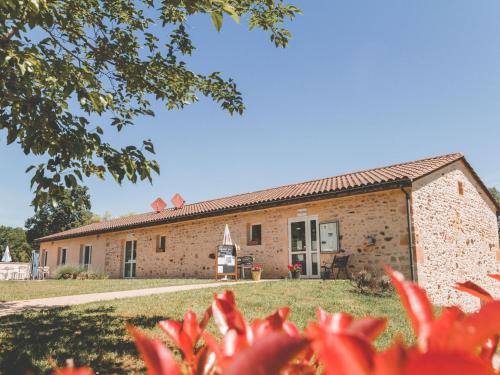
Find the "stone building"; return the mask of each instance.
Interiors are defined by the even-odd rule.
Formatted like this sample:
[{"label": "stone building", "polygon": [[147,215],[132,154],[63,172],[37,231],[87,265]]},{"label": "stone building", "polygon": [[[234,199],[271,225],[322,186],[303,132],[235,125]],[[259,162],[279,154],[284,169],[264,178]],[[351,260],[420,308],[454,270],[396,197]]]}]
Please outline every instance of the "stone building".
[{"label": "stone building", "polygon": [[253,255],[264,268],[264,278],[286,277],[288,263],[303,263],[303,277],[318,278],[322,264],[329,263],[335,254],[350,255],[348,267],[351,273],[365,268],[381,275],[384,265],[388,265],[419,282],[438,304],[461,303],[472,307],[474,300],[453,292],[452,286],[456,281],[472,280],[488,287],[487,274],[499,273],[500,257],[497,222],[497,215],[500,209],[478,176],[462,154],[451,154],[421,160],[202,202],[96,223],[44,237],[39,239],[43,262],[52,270],[62,264],[82,264],[94,270],[105,271],[115,278],[129,277],[148,278],[213,278],[215,274],[215,251],[221,241],[225,224],[229,225],[233,239],[240,247],[240,255]]}]

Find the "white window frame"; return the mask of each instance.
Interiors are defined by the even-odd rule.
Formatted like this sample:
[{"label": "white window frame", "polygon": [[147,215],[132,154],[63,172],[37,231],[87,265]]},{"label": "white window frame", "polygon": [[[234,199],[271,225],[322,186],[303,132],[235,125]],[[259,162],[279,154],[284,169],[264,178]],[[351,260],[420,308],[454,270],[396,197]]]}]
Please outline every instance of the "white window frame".
[{"label": "white window frame", "polygon": [[[61,252],[60,265],[65,265],[67,262],[67,248],[61,248]],[[64,262],[63,260],[64,258]]]},{"label": "white window frame", "polygon": [[[137,242],[139,242],[135,239],[131,239],[125,241],[123,249],[123,278],[130,279],[136,278],[137,272]],[[135,242],[135,248],[132,249],[135,251],[135,259],[133,260],[127,261],[126,256],[126,250],[127,242],[132,242],[132,247]],[[126,276],[126,265],[127,263],[136,265],[136,275],[134,276]]]},{"label": "white window frame", "polygon": [[42,266],[45,267],[47,266],[48,260],[48,251],[47,249],[43,249],[42,252]]},{"label": "white window frame", "polygon": [[[93,246],[90,244],[85,244],[83,247],[82,266],[88,270],[90,267],[92,263],[92,258]],[[85,264],[86,252],[87,248],[89,248],[89,258],[88,265],[86,262]]]}]

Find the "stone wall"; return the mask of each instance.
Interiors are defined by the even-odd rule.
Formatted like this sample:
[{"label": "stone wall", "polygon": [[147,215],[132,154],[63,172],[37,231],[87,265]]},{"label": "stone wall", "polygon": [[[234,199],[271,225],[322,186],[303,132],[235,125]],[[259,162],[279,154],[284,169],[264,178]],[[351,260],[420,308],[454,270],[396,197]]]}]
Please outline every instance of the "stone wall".
[{"label": "stone wall", "polygon": [[414,183],[412,196],[413,221],[415,232],[415,248],[419,283],[427,290],[434,303],[441,305],[459,304],[469,310],[477,308],[479,304],[477,299],[453,290],[453,284],[470,279],[498,294],[500,288],[485,275],[499,272],[500,258],[497,222],[495,207],[479,184],[462,161],[458,161],[423,178]]},{"label": "stone wall", "polygon": [[[102,267],[113,277],[123,277],[123,257],[125,240],[137,239],[137,278],[169,278],[186,277],[213,278],[215,274],[215,260],[211,258],[222,239],[225,224],[229,225],[233,239],[241,248],[241,255],[254,255],[257,262],[264,265],[264,277],[279,278],[286,276],[289,261],[288,244],[288,219],[297,217],[299,213],[309,216],[317,216],[318,222],[339,221],[340,225],[341,248],[351,255],[349,266],[351,273],[367,268],[382,274],[384,264],[388,264],[409,276],[408,243],[405,200],[404,194],[398,189],[259,210],[209,218],[87,237],[43,243],[41,248],[49,250],[49,265],[53,266],[56,260],[58,247],[69,247],[71,254],[78,254],[80,243],[92,243],[95,267]],[[247,232],[249,224],[262,224],[262,245],[247,245]],[[167,239],[166,252],[156,252],[156,243],[158,235],[165,235]],[[333,255],[325,252],[321,257],[321,262],[330,262]],[[368,235],[376,238],[375,245],[368,244]]]}]

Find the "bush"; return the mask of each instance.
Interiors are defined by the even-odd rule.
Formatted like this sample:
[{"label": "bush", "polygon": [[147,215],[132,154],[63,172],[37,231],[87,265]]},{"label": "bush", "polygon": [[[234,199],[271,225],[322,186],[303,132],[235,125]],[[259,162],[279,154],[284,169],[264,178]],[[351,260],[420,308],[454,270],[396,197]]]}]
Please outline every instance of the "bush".
[{"label": "bush", "polygon": [[81,272],[77,275],[77,279],[82,280],[90,279],[94,280],[99,279],[106,279],[110,276],[108,274],[104,272],[84,271],[82,272]]},{"label": "bush", "polygon": [[76,279],[80,273],[85,272],[85,270],[82,266],[78,265],[75,265],[68,264],[60,266],[56,268],[52,275],[53,278],[58,279]]},{"label": "bush", "polygon": [[392,286],[390,278],[386,275],[378,277],[373,273],[368,270],[363,270],[353,275],[352,283],[355,287],[357,292],[364,294],[380,295],[387,294],[392,292]]},{"label": "bush", "polygon": [[[238,309],[233,292],[227,291],[216,295],[200,320],[193,311],[187,310],[183,321],[165,320],[158,323],[159,327],[182,354],[182,362],[178,361],[171,350],[161,340],[148,338],[142,331],[129,324],[128,328],[143,359],[150,375],[213,374],[279,374],[296,375],[300,374],[353,375],[448,375],[495,375],[492,360],[496,352],[500,330],[500,301],[496,300],[485,290],[472,282],[457,284],[455,288],[481,298],[482,308],[475,313],[467,314],[457,307],[444,308],[441,316],[437,317],[425,291],[412,282],[406,281],[400,273],[388,269],[391,281],[400,296],[415,331],[416,340],[414,344],[404,343],[401,338],[396,338],[392,347],[385,351],[378,351],[373,342],[386,330],[388,323],[386,318],[357,318],[345,313],[330,314],[318,307],[316,321],[311,321],[303,333],[287,318],[291,309],[284,307],[267,317],[249,323]],[[54,375],[93,375],[90,369],[65,369],[56,371]],[[217,339],[206,328],[212,319],[221,336]],[[371,276],[365,272],[359,277],[370,284]],[[495,279],[500,280],[500,275],[491,275]]]},{"label": "bush", "polygon": [[90,271],[79,265],[73,265],[67,264],[69,265],[64,265],[57,268],[56,269],[53,274],[52,277],[56,279],[77,279],[81,280],[94,279],[106,279],[109,277],[107,273],[101,272]]}]

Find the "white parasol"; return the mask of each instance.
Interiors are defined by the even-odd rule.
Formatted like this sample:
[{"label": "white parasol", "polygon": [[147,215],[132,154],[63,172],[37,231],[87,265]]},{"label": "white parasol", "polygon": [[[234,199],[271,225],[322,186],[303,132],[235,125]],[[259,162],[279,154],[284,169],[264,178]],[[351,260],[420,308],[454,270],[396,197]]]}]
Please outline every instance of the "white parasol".
[{"label": "white parasol", "polygon": [[1,260],[3,262],[12,262],[12,260],[9,249],[9,248],[8,244],[5,249],[4,253]]},{"label": "white parasol", "polygon": [[226,223],[224,233],[223,240],[222,244],[225,245],[233,245],[233,241],[232,241],[228,225]]}]

